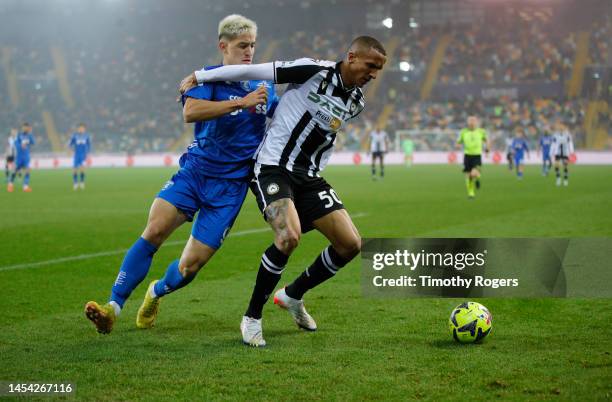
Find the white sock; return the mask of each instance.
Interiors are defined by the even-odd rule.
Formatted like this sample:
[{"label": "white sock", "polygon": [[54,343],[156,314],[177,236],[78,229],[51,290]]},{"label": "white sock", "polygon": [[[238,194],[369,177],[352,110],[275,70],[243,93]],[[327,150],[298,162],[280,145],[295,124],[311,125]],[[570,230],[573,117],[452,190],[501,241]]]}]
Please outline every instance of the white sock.
[{"label": "white sock", "polygon": [[121,311],[121,306],[120,306],[114,301],[110,301],[109,304],[113,307],[115,314],[116,318],[117,317],[120,315]]},{"label": "white sock", "polygon": [[148,289],[149,295],[149,296],[153,298],[157,298],[158,297],[155,292],[154,287],[155,286],[151,286],[149,290]]}]

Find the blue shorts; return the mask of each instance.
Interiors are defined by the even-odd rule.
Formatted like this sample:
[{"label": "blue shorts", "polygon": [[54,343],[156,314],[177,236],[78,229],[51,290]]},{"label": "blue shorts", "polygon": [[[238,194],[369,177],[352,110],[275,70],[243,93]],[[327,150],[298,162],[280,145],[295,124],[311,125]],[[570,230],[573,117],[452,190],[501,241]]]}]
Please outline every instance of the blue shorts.
[{"label": "blue shorts", "polygon": [[16,170],[29,168],[30,166],[30,159],[29,157],[25,158],[21,157],[23,158],[17,158],[16,161]]},{"label": "blue shorts", "polygon": [[74,156],[73,161],[73,168],[78,168],[84,166],[86,161],[86,156]]},{"label": "blue shorts", "polygon": [[551,161],[552,159],[550,154],[548,153],[544,153],[543,156],[543,161]]},{"label": "blue shorts", "polygon": [[514,158],[514,162],[515,166],[518,166],[522,164],[523,159],[523,155],[521,155],[515,154]]},{"label": "blue shorts", "polygon": [[248,190],[248,180],[239,180],[208,177],[201,174],[199,169],[187,162],[165,185],[156,197],[166,200],[187,216],[188,221],[192,221],[197,212],[197,217],[192,228],[192,237],[214,249],[218,249],[229,232],[240,210]]}]

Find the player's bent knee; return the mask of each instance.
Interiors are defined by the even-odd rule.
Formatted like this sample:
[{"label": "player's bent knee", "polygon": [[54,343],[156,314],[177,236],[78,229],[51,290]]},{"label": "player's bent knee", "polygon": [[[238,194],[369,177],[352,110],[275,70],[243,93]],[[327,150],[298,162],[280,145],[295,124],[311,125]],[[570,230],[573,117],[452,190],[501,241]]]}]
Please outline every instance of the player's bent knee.
[{"label": "player's bent knee", "polygon": [[201,263],[196,262],[195,264],[189,264],[187,265],[183,264],[179,264],[179,270],[181,274],[184,278],[190,278],[194,277],[205,263]]},{"label": "player's bent knee", "polygon": [[345,239],[337,244],[333,245],[337,252],[343,257],[349,260],[353,259],[355,257],[360,254],[361,248],[361,237],[358,235],[354,235],[347,239]]},{"label": "player's bent knee", "polygon": [[285,230],[277,234],[275,239],[275,243],[279,249],[279,250],[288,255],[294,250],[296,249],[299,244],[300,239],[300,235],[297,231],[293,230]]},{"label": "player's bent knee", "polygon": [[155,220],[150,222],[145,229],[143,236],[146,240],[158,247],[165,241],[169,234],[170,226],[163,223]]}]

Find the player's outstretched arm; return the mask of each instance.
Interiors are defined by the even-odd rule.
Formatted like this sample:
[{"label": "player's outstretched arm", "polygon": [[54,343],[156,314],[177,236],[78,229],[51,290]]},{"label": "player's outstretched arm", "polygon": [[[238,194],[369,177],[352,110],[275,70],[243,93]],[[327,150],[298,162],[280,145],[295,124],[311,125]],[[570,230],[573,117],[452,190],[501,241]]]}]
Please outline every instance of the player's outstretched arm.
[{"label": "player's outstretched arm", "polygon": [[243,98],[224,101],[212,101],[187,97],[183,109],[183,118],[186,123],[191,123],[199,121],[205,121],[214,119],[241,109],[247,109],[255,106],[259,104],[266,104],[268,96],[267,90],[264,86],[260,86],[257,90],[253,91]]},{"label": "player's outstretched arm", "polygon": [[226,81],[264,80],[274,81],[274,63],[263,63],[261,64],[252,64],[248,65],[244,64],[234,65],[228,65],[208,70],[200,70],[193,72],[198,85],[205,82]]},{"label": "player's outstretched arm", "polygon": [[277,61],[269,63],[245,65],[228,65],[213,69],[196,71],[190,79],[191,83],[201,84],[205,82],[226,81],[263,80],[272,81],[277,84],[283,84],[287,83],[302,84],[320,71],[329,69],[335,65],[336,62],[316,60],[305,58],[292,61]]}]

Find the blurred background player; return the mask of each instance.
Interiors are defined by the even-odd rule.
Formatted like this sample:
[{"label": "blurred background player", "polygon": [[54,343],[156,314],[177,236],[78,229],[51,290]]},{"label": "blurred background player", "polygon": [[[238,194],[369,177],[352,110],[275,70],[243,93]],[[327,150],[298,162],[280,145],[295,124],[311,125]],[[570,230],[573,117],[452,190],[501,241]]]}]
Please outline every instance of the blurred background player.
[{"label": "blurred background player", "polygon": [[91,150],[91,140],[90,136],[86,131],[86,125],[82,123],[77,126],[77,131],[72,134],[69,145],[73,150],[74,153],[73,158],[73,189],[75,190],[79,188],[84,189],[85,187],[85,170],[87,157]]},{"label": "blurred background player", "polygon": [[380,178],[382,179],[384,176],[384,155],[388,149],[388,135],[384,130],[382,126],[378,126],[370,132],[369,140],[370,144],[370,150],[372,161],[371,168],[372,180],[376,180],[376,161],[378,158],[380,165]]},{"label": "blurred background player", "polygon": [[408,137],[406,137],[402,142],[402,149],[404,153],[404,162],[406,167],[410,167],[413,163],[413,159],[414,143],[412,139]]},{"label": "blurred background player", "polygon": [[15,166],[15,157],[16,153],[15,146],[15,142],[17,134],[17,129],[12,128],[10,131],[6,150],[5,171],[5,179],[8,184],[11,175],[14,170]]},{"label": "blurred background player", "polygon": [[514,156],[512,148],[513,139],[515,139],[511,136],[505,138],[506,156],[508,165],[508,169],[511,171],[513,170],[514,164],[513,162]]},{"label": "blurred background player", "polygon": [[7,188],[9,192],[13,192],[14,188],[14,181],[17,174],[22,173],[24,174],[23,179],[23,192],[31,192],[31,187],[29,186],[30,178],[30,147],[36,143],[32,134],[32,126],[28,123],[24,123],[22,126],[22,131],[17,136],[15,140],[16,160],[16,164],[15,169],[10,176],[9,182]]},{"label": "blurred background player", "polygon": [[[180,160],[180,169],[164,186],[152,204],[147,225],[142,235],[132,246],[124,258],[112,290],[109,302],[102,306],[92,300],[85,305],[85,313],[100,333],[110,333],[124,304],[134,290],[145,278],[150,268],[154,254],[168,237],[185,222],[195,220],[191,234],[179,259],[170,263],[163,278],[150,283],[136,318],[137,327],[143,329],[152,328],[158,313],[161,297],[189,284],[219,248],[234,223],[246,196],[253,163],[253,156],[265,133],[266,117],[272,115],[278,101],[272,83],[263,81],[243,81],[239,82],[217,82],[194,87],[187,91],[181,99],[183,103],[183,118],[186,123],[195,123],[194,140]],[[220,21],[218,29],[218,48],[223,58],[223,64],[251,64],[254,55],[257,27],[254,22],[240,15],[230,15]],[[212,70],[220,66],[211,66],[204,69]]]},{"label": "blurred background player", "polygon": [[486,131],[478,126],[478,119],[474,116],[469,116],[467,120],[467,127],[461,130],[457,142],[458,145],[463,145],[464,157],[464,170],[466,177],[466,188],[470,199],[475,197],[475,190],[480,188],[480,180],[481,174],[480,170],[482,165],[482,152],[483,146],[487,154],[489,151],[489,144]]},{"label": "blurred background player", "polygon": [[539,149],[538,149],[541,154],[542,158],[542,175],[547,176],[552,166],[552,161],[550,152],[552,143],[552,137],[548,128],[545,128],[543,134],[540,138],[538,143]]},{"label": "blurred background player", "polygon": [[516,128],[516,135],[512,143],[512,147],[515,167],[517,176],[519,180],[522,180],[524,172],[523,160],[526,152],[529,159],[529,150],[527,142],[525,138],[525,130],[521,127]]},{"label": "blurred background player", "polygon": [[560,164],[563,164],[563,185],[567,187],[569,183],[568,181],[569,177],[568,166],[570,155],[574,153],[574,146],[571,134],[563,123],[557,121],[556,130],[553,136],[551,152],[554,156],[555,162],[556,186],[561,186]]}]

